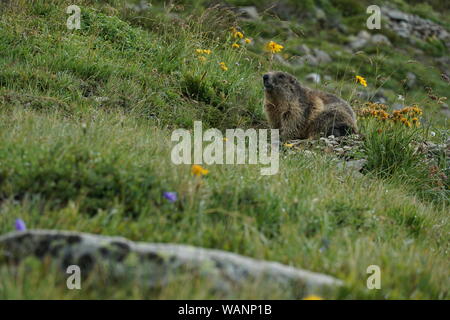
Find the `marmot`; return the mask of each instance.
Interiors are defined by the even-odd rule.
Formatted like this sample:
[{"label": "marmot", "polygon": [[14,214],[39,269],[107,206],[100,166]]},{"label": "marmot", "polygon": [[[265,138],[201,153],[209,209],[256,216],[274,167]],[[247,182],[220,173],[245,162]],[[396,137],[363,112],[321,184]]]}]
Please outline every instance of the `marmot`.
[{"label": "marmot", "polygon": [[317,138],[321,135],[328,135],[340,136],[355,133],[357,130],[355,113],[347,102],[340,98],[332,94],[308,88],[300,84],[296,78],[288,73],[276,71],[267,73],[263,77],[265,92],[264,108],[270,125],[273,129],[279,129],[281,140]]}]

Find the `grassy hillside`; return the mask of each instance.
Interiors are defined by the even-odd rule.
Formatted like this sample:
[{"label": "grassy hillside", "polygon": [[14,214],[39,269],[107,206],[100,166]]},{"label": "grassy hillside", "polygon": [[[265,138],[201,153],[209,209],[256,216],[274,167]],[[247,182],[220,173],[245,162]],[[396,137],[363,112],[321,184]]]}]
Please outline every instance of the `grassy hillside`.
[{"label": "grassy hillside", "polygon": [[[301,28],[303,37],[288,39],[278,20],[269,16],[257,22],[239,23],[232,14],[216,9],[204,10],[202,1],[188,6],[163,7],[156,2],[150,10],[138,14],[120,1],[80,1],[82,29],[69,31],[66,27],[68,0],[36,1],[10,0],[3,3],[0,21],[0,234],[11,231],[17,218],[24,219],[28,228],[61,229],[122,236],[139,241],[183,243],[226,250],[261,259],[265,259],[332,275],[346,281],[346,287],[324,298],[445,299],[450,298],[449,287],[448,159],[442,153],[433,169],[415,153],[411,141],[431,140],[442,144],[448,137],[448,120],[438,114],[438,103],[430,99],[422,86],[430,86],[439,97],[448,93],[448,84],[442,81],[430,54],[412,66],[406,61],[414,58],[409,44],[375,49],[364,54],[333,55],[334,63],[318,68],[333,77],[329,85],[321,88],[338,93],[351,101],[362,87],[353,81],[356,73],[367,78],[370,90],[379,87],[377,80],[388,75],[385,85],[389,96],[404,94],[406,105],[419,104],[423,111],[423,125],[417,128],[383,122],[372,117],[360,119],[361,130],[366,137],[364,153],[355,157],[366,158],[370,164],[361,176],[339,168],[334,158],[325,153],[307,154],[283,148],[278,175],[261,177],[258,166],[208,166],[209,174],[201,178],[192,176],[190,166],[174,166],[170,159],[172,130],[179,127],[192,128],[193,121],[202,120],[205,127],[226,128],[267,128],[261,105],[263,94],[260,76],[269,69],[283,69],[301,77],[317,68],[298,69],[278,64],[263,48],[267,39],[282,43],[287,55],[301,42],[334,53],[345,36],[325,28],[317,34],[318,25],[292,24],[290,29]],[[0,298],[219,298],[199,283],[176,283],[160,291],[149,291],[137,284],[99,286],[93,279],[77,292],[66,290],[65,281],[51,272],[51,267],[39,261],[30,261],[16,270],[0,263]],[[374,264],[382,268],[382,290],[366,290],[367,267]],[[402,81],[407,71],[414,70],[422,84],[413,92],[403,90]],[[349,22],[349,28],[357,29],[358,14],[346,16],[332,1],[321,1]],[[236,41],[229,29],[239,26],[252,43],[231,47]],[[239,296],[226,298],[262,298],[250,288]],[[167,191],[177,192],[179,199],[171,204],[162,195]],[[353,102],[354,109],[363,109],[364,101]],[[290,297],[276,292],[268,298]],[[199,54],[196,49],[212,51]],[[248,0],[237,4],[252,4]]]}]

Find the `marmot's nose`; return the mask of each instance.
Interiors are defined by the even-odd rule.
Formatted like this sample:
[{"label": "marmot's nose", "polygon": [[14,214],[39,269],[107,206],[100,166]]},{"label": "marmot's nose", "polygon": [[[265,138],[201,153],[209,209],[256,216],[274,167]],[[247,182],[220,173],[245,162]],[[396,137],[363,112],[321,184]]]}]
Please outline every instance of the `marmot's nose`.
[{"label": "marmot's nose", "polygon": [[269,75],[268,74],[264,74],[263,76],[263,80],[266,81],[269,79]]}]

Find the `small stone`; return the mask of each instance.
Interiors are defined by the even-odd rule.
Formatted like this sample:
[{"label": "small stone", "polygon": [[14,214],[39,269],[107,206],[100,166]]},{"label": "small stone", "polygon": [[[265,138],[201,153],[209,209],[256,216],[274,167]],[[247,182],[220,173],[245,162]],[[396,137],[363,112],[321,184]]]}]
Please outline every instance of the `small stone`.
[{"label": "small stone", "polygon": [[282,55],[276,54],[274,56],[274,60],[279,63],[286,66],[290,64],[281,56]]},{"label": "small stone", "polygon": [[303,45],[300,45],[297,49],[301,55],[310,55],[312,53],[310,49],[306,44],[301,44]]},{"label": "small stone", "polygon": [[238,9],[238,13],[242,16],[240,17],[246,19],[251,20],[257,20],[260,18],[256,7],[252,6],[249,6],[245,7],[241,7]]},{"label": "small stone", "polygon": [[325,12],[321,9],[316,7],[315,10],[315,16],[317,20],[326,20],[327,17],[326,16]]},{"label": "small stone", "polygon": [[380,90],[376,92],[374,96],[372,97],[371,101],[375,103],[386,104],[388,100],[386,96],[384,95],[384,91],[380,89]]},{"label": "small stone", "polygon": [[360,160],[343,161],[338,163],[337,167],[340,168],[349,169],[354,170],[358,172],[362,170],[365,165],[366,165],[367,161],[366,159],[358,159]]},{"label": "small stone", "polygon": [[416,76],[414,73],[410,72],[409,71],[406,75],[407,82],[406,83],[408,87],[409,88],[413,88],[415,86],[417,77]]},{"label": "small stone", "polygon": [[450,110],[448,105],[444,103],[441,107],[441,113],[446,117],[450,117]]},{"label": "small stone", "polygon": [[141,12],[149,9],[152,5],[147,2],[147,1],[142,0],[137,4],[126,4],[126,7],[133,10],[137,12]]},{"label": "small stone", "polygon": [[367,39],[357,38],[349,43],[350,48],[355,51],[363,48],[368,42],[368,40]]},{"label": "small stone", "polygon": [[333,61],[332,60],[328,53],[327,53],[324,51],[317,49],[313,49],[314,55],[317,59],[319,64],[325,63],[329,63]]},{"label": "small stone", "polygon": [[393,110],[400,110],[404,108],[404,105],[399,103],[394,103],[392,106]]},{"label": "small stone", "polygon": [[384,45],[382,44],[389,45],[390,47],[391,43],[387,37],[381,34],[375,34],[377,35],[373,35],[370,41],[374,44],[377,45]]},{"label": "small stone", "polygon": [[371,37],[370,33],[366,32],[368,31],[362,30],[358,33],[358,36],[357,37],[361,39],[369,40]]},{"label": "small stone", "polygon": [[385,8],[382,9],[386,9],[382,11],[390,18],[393,20],[402,21],[409,21],[409,16],[406,14],[398,10],[397,10]]},{"label": "small stone", "polygon": [[319,65],[319,61],[318,60],[315,56],[311,55],[306,55],[302,57],[304,63],[308,64],[310,66],[317,66]]},{"label": "small stone", "polygon": [[339,144],[340,143],[334,140],[330,140],[332,141],[329,141],[329,145],[335,146]]},{"label": "small stone", "polygon": [[318,84],[321,82],[321,76],[319,74],[315,73],[311,73],[307,75],[306,74],[305,80],[313,83]]}]

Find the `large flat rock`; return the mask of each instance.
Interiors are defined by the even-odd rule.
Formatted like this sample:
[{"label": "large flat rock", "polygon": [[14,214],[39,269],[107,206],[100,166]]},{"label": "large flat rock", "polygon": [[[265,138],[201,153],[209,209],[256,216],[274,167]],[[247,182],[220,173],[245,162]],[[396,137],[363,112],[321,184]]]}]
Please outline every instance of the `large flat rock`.
[{"label": "large flat rock", "polygon": [[313,292],[315,293],[342,285],[341,281],[333,277],[326,275],[295,268],[275,262],[262,261],[219,250],[199,248],[187,245],[156,243],[133,242],[120,237],[111,237],[75,232],[48,230],[32,230],[23,232],[13,232],[0,237],[0,263],[19,264],[24,258],[32,256],[53,261],[65,271],[69,265],[78,265],[83,273],[92,274],[92,270],[99,267],[106,268],[107,272],[115,278],[119,277],[138,276],[143,283],[153,286],[159,286],[167,284],[176,274],[185,273],[196,277],[200,276],[212,281],[216,289],[228,292],[237,288],[244,283],[258,283],[280,287],[288,287],[300,296]]}]

